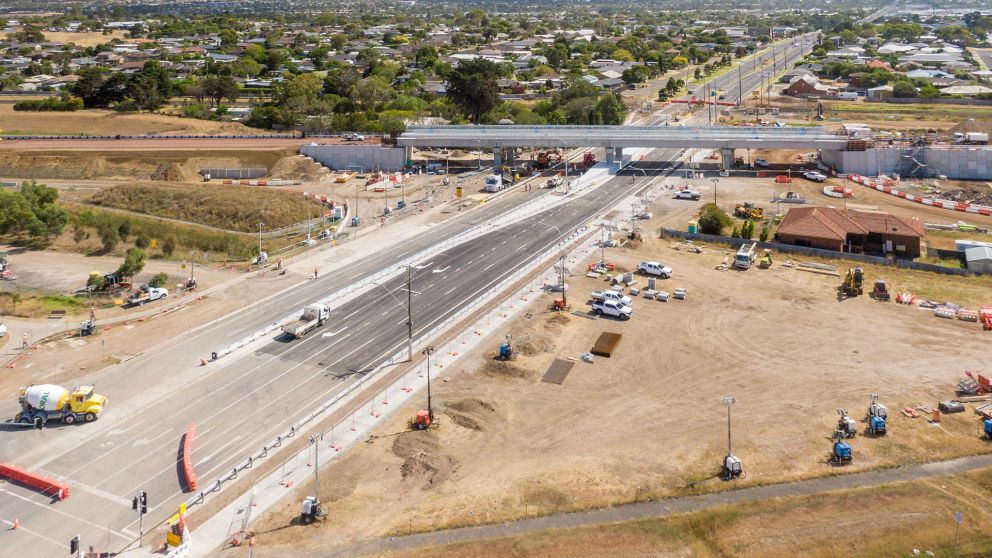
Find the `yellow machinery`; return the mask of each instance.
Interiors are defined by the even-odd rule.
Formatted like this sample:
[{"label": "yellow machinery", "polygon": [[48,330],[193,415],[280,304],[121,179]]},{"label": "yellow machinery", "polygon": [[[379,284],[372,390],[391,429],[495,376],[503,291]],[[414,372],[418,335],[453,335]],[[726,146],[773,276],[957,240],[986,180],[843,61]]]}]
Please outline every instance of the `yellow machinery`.
[{"label": "yellow machinery", "polygon": [[743,205],[739,204],[735,207],[735,216],[745,219],[756,220],[763,220],[763,208],[757,207],[751,202],[745,202]]},{"label": "yellow machinery", "polygon": [[763,254],[759,262],[759,269],[767,269],[771,267],[772,263],[771,251],[768,249],[764,249]]},{"label": "yellow machinery", "polygon": [[863,269],[859,267],[855,267],[849,269],[842,286],[843,294],[846,296],[854,297],[863,294]]}]

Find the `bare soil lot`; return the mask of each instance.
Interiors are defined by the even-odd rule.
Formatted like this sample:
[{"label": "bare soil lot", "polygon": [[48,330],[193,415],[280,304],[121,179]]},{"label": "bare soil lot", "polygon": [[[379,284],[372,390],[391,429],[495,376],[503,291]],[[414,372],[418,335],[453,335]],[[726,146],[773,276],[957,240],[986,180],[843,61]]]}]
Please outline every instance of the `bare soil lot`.
[{"label": "bare soil lot", "polygon": [[58,32],[46,31],[44,34],[46,41],[73,44],[83,47],[95,46],[99,44],[108,44],[115,39],[126,40],[129,34],[127,31],[117,30],[107,34],[100,32]]},{"label": "bare soil lot", "polygon": [[6,99],[11,102],[0,103],[0,131],[5,134],[50,134],[95,135],[177,133],[202,134],[253,134],[259,131],[234,122],[218,122],[158,114],[125,114],[99,109],[90,109],[74,112],[14,112],[13,106],[14,99]]},{"label": "bare soil lot", "polygon": [[[939,320],[928,311],[860,298],[838,301],[838,279],[775,266],[770,270],[716,271],[726,253],[715,246],[698,255],[672,249],[667,241],[647,237],[643,245],[608,251],[608,259],[629,270],[640,260],[657,259],[675,268],[675,278],[662,282],[661,289],[687,288],[687,300],[663,302],[636,299],[631,322],[546,313],[551,294],[533,298],[527,314],[499,331],[488,331],[482,347],[440,373],[450,381],[435,383],[434,400],[440,411],[440,427],[428,433],[407,431],[406,422],[417,409],[410,405],[381,426],[369,443],[351,450],[323,473],[321,495],[332,513],[321,527],[288,526],[297,512],[302,491],[258,524],[260,556],[273,556],[389,534],[503,520],[537,513],[570,510],[726,488],[715,476],[726,445],[724,395],[736,395],[734,448],[749,470],[743,485],[778,482],[988,451],[988,445],[977,436],[978,420],[972,412],[945,417],[942,429],[898,413],[902,407],[948,399],[964,370],[985,367],[989,335],[973,323]],[[855,464],[841,471],[826,464],[839,406],[862,420],[870,392],[878,392],[890,410],[890,435],[876,439],[860,436],[853,441]],[[539,381],[554,358],[577,358],[604,330],[624,335],[612,358],[577,364],[561,386]],[[574,274],[568,281],[576,311],[587,310],[584,294],[603,286],[603,281]],[[508,364],[492,361],[492,350],[509,333],[522,356]],[[987,281],[934,277],[989,301]],[[762,548],[740,529],[727,531],[725,536],[741,538],[729,548]]]}]

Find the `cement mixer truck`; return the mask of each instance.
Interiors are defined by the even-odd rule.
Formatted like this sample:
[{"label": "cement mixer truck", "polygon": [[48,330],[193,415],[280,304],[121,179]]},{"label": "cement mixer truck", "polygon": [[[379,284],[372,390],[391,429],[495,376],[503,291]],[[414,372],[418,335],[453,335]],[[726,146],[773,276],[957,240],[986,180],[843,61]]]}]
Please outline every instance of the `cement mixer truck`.
[{"label": "cement mixer truck", "polygon": [[43,384],[29,386],[20,390],[18,398],[23,410],[15,417],[15,423],[26,426],[44,427],[49,420],[59,420],[64,424],[70,425],[80,421],[91,422],[97,419],[108,403],[107,397],[94,393],[94,386],[81,386],[73,388],[72,393],[58,385]]}]

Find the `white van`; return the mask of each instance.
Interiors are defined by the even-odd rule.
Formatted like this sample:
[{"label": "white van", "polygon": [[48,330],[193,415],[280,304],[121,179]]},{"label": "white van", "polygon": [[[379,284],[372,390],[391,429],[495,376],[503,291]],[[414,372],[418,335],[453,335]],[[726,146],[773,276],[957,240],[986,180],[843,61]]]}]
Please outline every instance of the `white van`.
[{"label": "white van", "polygon": [[860,97],[857,92],[843,92],[839,94],[838,93],[837,98],[845,100],[856,100]]}]

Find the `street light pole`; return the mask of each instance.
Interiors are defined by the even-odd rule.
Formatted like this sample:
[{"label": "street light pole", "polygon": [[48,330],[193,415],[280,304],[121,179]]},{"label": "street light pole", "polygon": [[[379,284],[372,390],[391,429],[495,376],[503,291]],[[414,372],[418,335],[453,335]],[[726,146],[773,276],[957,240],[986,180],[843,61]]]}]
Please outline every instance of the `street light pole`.
[{"label": "street light pole", "polygon": [[432,423],[434,419],[432,408],[431,392],[430,373],[430,356],[434,353],[435,349],[433,345],[428,345],[422,352],[422,354],[426,355],[427,365],[427,385],[428,407],[428,415]]},{"label": "street light pole", "polygon": [[262,244],[262,232],[264,224],[265,223],[258,223],[259,237],[258,235],[259,243],[259,252],[260,262],[261,264]]},{"label": "street light pole", "polygon": [[717,186],[719,182],[719,179],[715,178],[711,178],[711,182],[713,183],[714,187],[714,205],[718,204],[717,203]]},{"label": "street light pole", "polygon": [[408,327],[408,358],[412,363],[413,357],[413,332],[412,309],[412,273],[411,266],[407,265],[407,307],[408,319],[407,323]]},{"label": "street light pole", "polygon": [[731,406],[736,402],[736,398],[732,396],[728,396],[723,398],[723,402],[727,405],[728,415],[727,414],[728,437],[728,455],[732,455],[732,448],[731,425]]}]

